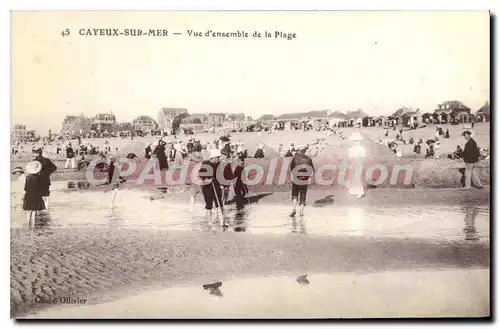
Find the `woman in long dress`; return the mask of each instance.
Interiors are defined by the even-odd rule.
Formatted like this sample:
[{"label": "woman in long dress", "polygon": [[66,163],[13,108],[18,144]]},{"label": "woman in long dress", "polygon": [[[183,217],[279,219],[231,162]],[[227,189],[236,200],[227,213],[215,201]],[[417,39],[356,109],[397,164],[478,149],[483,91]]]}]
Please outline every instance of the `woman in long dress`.
[{"label": "woman in long dress", "polygon": [[353,171],[351,175],[350,179],[348,183],[349,193],[355,197],[360,198],[364,196],[365,194],[363,182],[364,179],[363,174],[363,167],[357,168],[359,163],[363,163],[366,156],[366,152],[365,148],[361,144],[362,136],[357,133],[351,136],[350,139],[353,143],[353,145],[348,151],[349,162]]},{"label": "woman in long dress", "polygon": [[166,143],[162,140],[160,140],[154,151],[154,153],[158,159],[159,163],[159,166],[161,171],[168,170],[168,163],[167,158],[165,152],[165,147]]}]

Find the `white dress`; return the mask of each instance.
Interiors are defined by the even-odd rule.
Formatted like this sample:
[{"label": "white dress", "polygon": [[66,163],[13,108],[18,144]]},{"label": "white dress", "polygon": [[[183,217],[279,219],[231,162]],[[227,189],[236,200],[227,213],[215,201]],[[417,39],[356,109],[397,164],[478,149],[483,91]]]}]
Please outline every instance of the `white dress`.
[{"label": "white dress", "polygon": [[348,151],[350,165],[352,166],[351,170],[353,171],[347,185],[348,185],[349,193],[352,195],[360,197],[365,195],[363,183],[365,179],[362,172],[360,179],[362,180],[357,180],[357,162],[363,161],[366,156],[366,151],[364,147],[360,145],[353,145]]}]

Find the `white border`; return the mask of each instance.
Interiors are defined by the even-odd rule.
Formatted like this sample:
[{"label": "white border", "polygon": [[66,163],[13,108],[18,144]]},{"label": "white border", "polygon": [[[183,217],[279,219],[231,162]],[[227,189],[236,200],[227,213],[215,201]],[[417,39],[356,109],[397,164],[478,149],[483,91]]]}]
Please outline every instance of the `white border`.
[{"label": "white border", "polygon": [[[411,2],[406,2],[395,0],[356,0],[337,2],[322,0],[309,0],[304,2],[279,0],[215,1],[192,0],[161,2],[142,0],[138,1],[124,0],[114,3],[101,0],[71,1],[58,1],[50,0],[41,2],[36,0],[24,1],[2,1],[0,4],[2,8],[0,22],[2,29],[1,37],[2,41],[2,74],[4,85],[2,89],[2,97],[4,108],[0,122],[3,127],[2,131],[4,135],[0,150],[1,154],[8,155],[10,147],[8,135],[10,131],[10,10],[490,10],[494,13],[498,13],[499,1],[487,0],[461,1],[448,1],[426,0]],[[2,272],[1,292],[2,302],[2,327],[10,327],[15,323],[8,320],[10,316],[9,289],[7,283],[10,279],[10,256],[9,252],[10,232],[10,217],[9,190],[10,182],[7,178],[8,166],[7,162],[1,162],[0,169],[2,180],[2,200],[4,212],[2,223],[5,227],[1,231],[4,236],[2,240],[4,244],[0,250],[2,264],[4,268]],[[495,126],[500,128],[500,116],[496,115]],[[496,138],[492,146],[500,145]],[[260,327],[268,326],[261,323],[255,323]],[[498,44],[498,33],[494,39]],[[495,95],[498,90],[498,85],[493,92]],[[102,323],[93,327],[103,327]],[[336,323],[332,325],[338,326],[343,324]],[[495,72],[491,72],[496,76]],[[383,323],[379,325],[387,325]]]}]

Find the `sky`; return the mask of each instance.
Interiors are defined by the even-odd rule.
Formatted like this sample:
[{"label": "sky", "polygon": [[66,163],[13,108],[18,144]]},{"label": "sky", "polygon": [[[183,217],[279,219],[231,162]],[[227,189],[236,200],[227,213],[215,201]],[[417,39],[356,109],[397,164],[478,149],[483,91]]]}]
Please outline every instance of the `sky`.
[{"label": "sky", "polygon": [[[64,115],[93,115],[113,111],[119,122],[130,121],[140,115],[149,115],[156,119],[160,107],[183,107],[191,113],[214,112],[245,113],[255,118],[261,115],[329,109],[343,111],[362,109],[370,115],[389,115],[402,106],[419,108],[424,112],[433,111],[439,102],[458,99],[475,111],[490,99],[490,20],[487,12],[121,12],[14,12],[11,16],[11,125],[23,124],[42,133],[50,129],[59,133]],[[166,29],[169,33],[168,37],[146,36],[80,36],[78,30],[95,28],[126,29]],[[214,38],[188,36],[187,30],[230,32],[242,30],[249,34],[248,38]],[[296,34],[295,39],[274,38],[274,31]],[[272,38],[252,38],[253,31],[272,32]],[[63,37],[60,32],[70,29],[70,35]]]}]

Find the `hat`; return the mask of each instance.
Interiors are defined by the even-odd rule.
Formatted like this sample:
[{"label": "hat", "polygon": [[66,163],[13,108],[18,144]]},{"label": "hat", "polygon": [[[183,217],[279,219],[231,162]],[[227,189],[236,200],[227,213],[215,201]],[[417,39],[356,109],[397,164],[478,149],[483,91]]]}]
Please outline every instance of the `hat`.
[{"label": "hat", "polygon": [[221,155],[220,151],[217,149],[215,148],[210,150],[210,156],[208,157],[213,158],[220,157]]},{"label": "hat", "polygon": [[351,135],[350,138],[351,141],[361,141],[363,139],[361,135],[359,133],[355,133]]},{"label": "hat", "polygon": [[40,145],[36,145],[34,146],[33,147],[33,151],[41,151],[42,150],[42,146]]},{"label": "hat", "polygon": [[25,169],[26,173],[31,174],[36,174],[40,172],[42,168],[42,164],[38,161],[32,161],[27,164]]},{"label": "hat", "polygon": [[23,174],[24,172],[23,168],[21,167],[15,167],[13,171],[12,170],[12,174],[20,173]]},{"label": "hat", "polygon": [[465,134],[472,135],[472,132],[468,130],[464,131],[462,134],[463,136],[467,135]]},{"label": "hat", "polygon": [[260,149],[264,149],[264,144],[262,143],[260,143],[258,147]]}]

